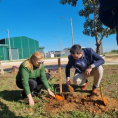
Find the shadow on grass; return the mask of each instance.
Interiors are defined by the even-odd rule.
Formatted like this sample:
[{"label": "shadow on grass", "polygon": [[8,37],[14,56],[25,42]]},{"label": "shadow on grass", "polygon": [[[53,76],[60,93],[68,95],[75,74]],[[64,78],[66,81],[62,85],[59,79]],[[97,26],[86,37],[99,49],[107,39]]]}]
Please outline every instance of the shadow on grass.
[{"label": "shadow on grass", "polygon": [[8,68],[4,69],[5,72],[10,73],[12,69],[13,68]]},{"label": "shadow on grass", "polygon": [[25,117],[19,116],[15,116],[15,114],[9,110],[8,105],[7,107],[4,103],[0,102],[0,118],[27,118]]},{"label": "shadow on grass", "polygon": [[[21,94],[21,90],[13,90],[9,91],[7,90],[3,90],[5,91],[0,91],[0,97],[5,100],[10,101],[19,101],[17,100],[21,99],[20,92]],[[0,103],[0,118],[24,118],[26,117],[19,116],[15,116],[15,114],[11,111],[10,111],[8,106],[5,104],[1,102]]]},{"label": "shadow on grass", "polygon": [[[83,94],[91,94],[93,92],[90,90],[81,90],[81,87],[80,86],[72,85],[70,85],[74,88],[74,92],[80,94],[78,93]],[[62,84],[62,92],[69,92],[68,89],[67,85],[66,84]],[[54,84],[54,88],[56,93],[58,94],[60,91],[59,84]]]},{"label": "shadow on grass", "polygon": [[21,94],[21,90],[10,90],[12,91],[8,90],[3,90],[5,91],[0,91],[0,97],[8,101],[19,101],[17,100],[21,99],[21,95],[19,94]]},{"label": "shadow on grass", "polygon": [[[51,65],[45,65],[45,68],[50,69],[57,69],[58,71],[58,62],[57,64]],[[61,64],[61,68],[65,68],[66,66],[66,64]]]}]

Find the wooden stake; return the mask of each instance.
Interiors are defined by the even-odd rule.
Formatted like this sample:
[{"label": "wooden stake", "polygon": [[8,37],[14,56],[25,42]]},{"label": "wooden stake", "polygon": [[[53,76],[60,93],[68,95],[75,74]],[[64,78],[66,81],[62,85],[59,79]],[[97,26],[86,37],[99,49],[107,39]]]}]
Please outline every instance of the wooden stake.
[{"label": "wooden stake", "polygon": [[0,60],[0,73],[3,74],[4,74],[4,71],[2,65],[2,60]]},{"label": "wooden stake", "polygon": [[60,58],[58,58],[58,67],[59,75],[59,79],[60,91],[60,96],[62,93],[62,83],[61,70],[61,65]]}]

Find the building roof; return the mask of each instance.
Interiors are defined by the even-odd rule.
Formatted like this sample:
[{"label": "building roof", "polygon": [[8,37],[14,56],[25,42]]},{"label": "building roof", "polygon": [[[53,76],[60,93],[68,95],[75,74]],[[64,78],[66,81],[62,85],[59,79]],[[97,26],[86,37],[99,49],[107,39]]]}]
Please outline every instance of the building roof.
[{"label": "building roof", "polygon": [[68,48],[64,48],[64,50],[67,49],[71,49],[69,46]]},{"label": "building roof", "polygon": [[[11,39],[11,38],[15,38],[15,39],[20,37],[20,38],[28,38],[28,39],[36,40],[25,36],[9,37]],[[7,38],[0,39],[0,40],[8,39],[8,37]],[[37,41],[37,40],[36,41]]]},{"label": "building roof", "polygon": [[42,46],[39,46],[39,49],[44,49],[46,47]]},{"label": "building roof", "polygon": [[[50,52],[61,52],[59,51],[47,51]],[[63,52],[65,51],[60,51]]]}]

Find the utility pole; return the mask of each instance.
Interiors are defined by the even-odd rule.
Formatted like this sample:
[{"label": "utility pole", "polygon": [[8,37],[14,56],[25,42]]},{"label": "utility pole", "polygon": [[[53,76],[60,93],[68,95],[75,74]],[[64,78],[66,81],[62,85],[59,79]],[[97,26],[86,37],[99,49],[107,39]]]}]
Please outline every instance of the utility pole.
[{"label": "utility pole", "polygon": [[72,22],[72,18],[70,18],[70,21],[69,19],[64,17],[60,17],[61,19],[65,19],[69,21],[70,22],[71,26],[71,30],[72,42],[72,47],[74,45],[74,41],[73,34],[73,27]]},{"label": "utility pole", "polygon": [[72,47],[74,45],[73,32],[72,19],[73,18],[70,18],[71,30],[72,42]]},{"label": "utility pole", "polygon": [[62,46],[61,45],[61,41],[60,37],[56,36],[53,37],[58,37],[59,38],[59,42],[60,52],[60,58],[61,56]]},{"label": "utility pole", "polygon": [[9,59],[11,62],[12,59],[11,48],[9,35],[9,29],[7,29],[8,38],[9,48]]}]

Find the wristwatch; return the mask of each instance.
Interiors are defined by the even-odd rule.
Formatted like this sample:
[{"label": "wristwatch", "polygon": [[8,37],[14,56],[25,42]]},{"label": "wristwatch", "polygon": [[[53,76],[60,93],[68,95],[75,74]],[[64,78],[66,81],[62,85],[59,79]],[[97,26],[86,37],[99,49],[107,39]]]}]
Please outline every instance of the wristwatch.
[{"label": "wristwatch", "polygon": [[91,68],[92,70],[92,66],[91,65],[87,68]]}]

